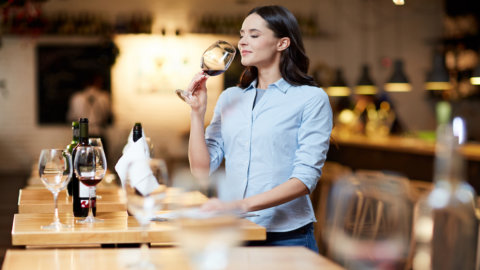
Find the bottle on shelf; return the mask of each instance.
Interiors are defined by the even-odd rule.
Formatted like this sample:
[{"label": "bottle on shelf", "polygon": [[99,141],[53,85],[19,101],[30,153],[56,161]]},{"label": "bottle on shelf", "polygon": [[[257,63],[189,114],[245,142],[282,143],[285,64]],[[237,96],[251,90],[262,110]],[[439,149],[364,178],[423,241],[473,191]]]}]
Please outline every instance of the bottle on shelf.
[{"label": "bottle on shelf", "polygon": [[142,137],[142,126],[140,122],[139,122],[135,123],[135,124],[133,128],[133,141],[135,142]]},{"label": "bottle on shelf", "polygon": [[[72,124],[72,141],[66,146],[66,150],[71,154],[76,146],[78,145],[79,141],[79,122],[77,121],[73,121]],[[73,172],[72,177],[72,179],[69,183],[67,187],[67,194],[70,196],[74,195],[73,194],[73,181],[72,181],[76,176]]]},{"label": "bottle on shelf", "polygon": [[432,191],[418,202],[415,211],[414,233],[415,247],[413,262],[413,269],[476,269],[476,257],[478,230],[478,221],[475,214],[476,196],[474,189],[465,180],[465,164],[460,152],[460,146],[465,138],[465,129],[463,119],[456,117],[452,123],[440,123],[437,129],[437,140],[435,158],[434,181],[435,185]]},{"label": "bottle on shelf", "polygon": [[[89,199],[89,194],[90,190],[89,187],[80,182],[77,177],[72,178],[71,182],[73,186],[73,212],[75,217],[86,217],[88,214],[89,207],[88,203]],[[88,127],[88,118],[80,118],[79,125],[79,142],[73,151],[72,158],[73,162],[75,159],[76,152],[79,146],[89,146]],[[96,215],[96,194],[91,194],[92,211],[95,217]],[[95,192],[95,190],[92,191]]]}]

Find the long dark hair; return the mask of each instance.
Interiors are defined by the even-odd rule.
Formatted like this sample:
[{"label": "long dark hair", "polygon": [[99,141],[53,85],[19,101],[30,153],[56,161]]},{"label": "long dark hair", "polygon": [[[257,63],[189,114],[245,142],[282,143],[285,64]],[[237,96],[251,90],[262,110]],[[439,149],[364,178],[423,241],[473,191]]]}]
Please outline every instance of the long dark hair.
[{"label": "long dark hair", "polygon": [[[279,38],[286,37],[290,38],[290,46],[281,52],[280,67],[281,75],[286,81],[293,85],[308,85],[317,86],[314,80],[311,76],[307,75],[309,64],[309,60],[305,53],[304,47],[298,23],[294,15],[289,10],[284,7],[275,5],[263,6],[252,9],[248,14],[257,14],[263,18],[267,23],[268,28],[274,32],[275,37]],[[256,67],[250,66],[245,68],[240,78],[239,86],[242,88],[248,87],[258,76],[258,71]]]}]

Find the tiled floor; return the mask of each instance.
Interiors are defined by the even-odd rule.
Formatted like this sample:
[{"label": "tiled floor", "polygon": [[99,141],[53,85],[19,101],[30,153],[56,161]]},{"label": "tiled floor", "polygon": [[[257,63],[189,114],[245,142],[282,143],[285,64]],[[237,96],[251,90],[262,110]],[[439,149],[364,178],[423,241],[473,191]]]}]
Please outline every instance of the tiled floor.
[{"label": "tiled floor", "polygon": [[13,220],[13,215],[17,212],[17,208],[18,190],[24,186],[27,180],[28,174],[16,173],[0,173],[0,266],[2,265],[5,253],[7,249],[12,248],[11,243],[11,228]]}]

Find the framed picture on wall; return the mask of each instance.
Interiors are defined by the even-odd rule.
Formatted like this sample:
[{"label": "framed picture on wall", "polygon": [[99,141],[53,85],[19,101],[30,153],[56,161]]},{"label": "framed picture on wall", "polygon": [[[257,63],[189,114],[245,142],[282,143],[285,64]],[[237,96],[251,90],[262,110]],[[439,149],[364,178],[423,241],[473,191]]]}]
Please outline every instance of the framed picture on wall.
[{"label": "framed picture on wall", "polygon": [[[111,89],[111,67],[118,52],[113,42],[98,42],[94,43],[68,42],[64,44],[56,42],[50,43],[39,43],[36,49],[37,91],[37,123],[40,125],[63,124],[70,124],[71,119],[67,119],[70,108],[70,101],[75,94],[85,90],[90,85],[94,82],[110,97]],[[109,123],[111,123],[111,117],[109,117]]]}]

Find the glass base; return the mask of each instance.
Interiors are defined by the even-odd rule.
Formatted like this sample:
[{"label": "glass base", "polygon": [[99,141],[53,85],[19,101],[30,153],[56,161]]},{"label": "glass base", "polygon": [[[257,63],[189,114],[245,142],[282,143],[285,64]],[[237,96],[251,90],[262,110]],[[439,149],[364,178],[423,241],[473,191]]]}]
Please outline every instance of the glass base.
[{"label": "glass base", "polygon": [[188,92],[180,89],[176,89],[175,92],[179,98],[183,100],[183,101],[187,101],[184,99],[188,98],[189,99],[193,96]]},{"label": "glass base", "polygon": [[56,230],[69,229],[73,227],[71,225],[63,224],[59,222],[52,222],[51,224],[42,226],[41,227],[42,230]]},{"label": "glass base", "polygon": [[142,269],[142,270],[146,269],[150,269],[154,270],[159,269],[159,266],[150,261],[146,260],[141,261],[143,260],[127,265],[127,269]]},{"label": "glass base", "polygon": [[86,224],[101,223],[105,221],[102,219],[98,219],[93,216],[87,216],[85,219],[81,220],[77,220],[76,223],[79,224]]}]

